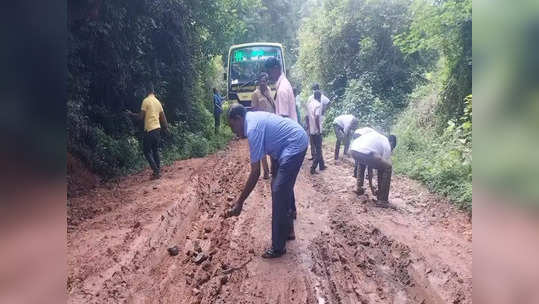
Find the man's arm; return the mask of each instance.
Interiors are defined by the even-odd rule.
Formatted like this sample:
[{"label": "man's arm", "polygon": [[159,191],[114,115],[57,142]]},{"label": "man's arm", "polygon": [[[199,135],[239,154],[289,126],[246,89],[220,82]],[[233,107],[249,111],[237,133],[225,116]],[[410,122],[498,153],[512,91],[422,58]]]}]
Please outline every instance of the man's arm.
[{"label": "man's arm", "polygon": [[168,132],[168,123],[166,119],[166,117],[163,111],[162,110],[159,114],[159,118],[160,124],[166,132],[167,130]]},{"label": "man's arm", "polygon": [[318,129],[318,133],[320,133],[321,129],[320,120],[320,115],[316,115],[315,118],[315,125],[316,125]]},{"label": "man's arm", "polygon": [[130,115],[132,117],[139,120],[144,120],[145,115],[145,111],[144,110],[140,110],[142,111],[138,113],[134,113],[129,110],[126,110],[126,113]]},{"label": "man's arm", "polygon": [[241,194],[234,207],[227,212],[226,217],[237,216],[241,213],[243,206],[244,202],[250,194],[254,188],[260,176],[260,161],[254,162],[256,163],[251,163],[251,171],[249,177],[245,186]]}]

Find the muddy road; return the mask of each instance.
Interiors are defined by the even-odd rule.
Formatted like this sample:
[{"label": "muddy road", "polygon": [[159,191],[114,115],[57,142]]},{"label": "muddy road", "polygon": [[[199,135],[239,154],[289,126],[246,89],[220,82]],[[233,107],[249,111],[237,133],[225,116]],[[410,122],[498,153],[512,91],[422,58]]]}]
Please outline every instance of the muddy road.
[{"label": "muddy road", "polygon": [[[396,209],[377,209],[370,193],[359,197],[354,193],[355,181],[352,176],[352,164],[348,159],[335,164],[330,159],[328,170],[313,176],[309,174],[310,161],[306,159],[295,186],[298,211],[296,223],[296,240],[287,243],[287,254],[279,259],[266,260],[259,257],[270,243],[271,198],[269,181],[261,179],[247,201],[240,218],[223,219],[223,214],[235,201],[249,173],[247,142],[234,140],[225,150],[205,158],[179,161],[165,168],[161,180],[148,181],[149,171],[128,177],[117,183],[105,185],[68,200],[68,270],[67,291],[69,303],[472,303],[472,225],[468,215],[457,210],[444,199],[429,192],[415,181],[399,176],[393,176],[390,199]],[[179,254],[171,257],[166,248],[178,246]],[[328,147],[325,155],[328,160],[332,155]]]}]

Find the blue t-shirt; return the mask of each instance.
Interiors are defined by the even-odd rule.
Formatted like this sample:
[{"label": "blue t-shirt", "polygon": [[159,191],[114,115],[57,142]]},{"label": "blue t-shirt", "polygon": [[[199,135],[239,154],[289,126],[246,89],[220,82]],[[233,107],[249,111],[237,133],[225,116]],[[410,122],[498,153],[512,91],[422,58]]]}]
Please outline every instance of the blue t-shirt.
[{"label": "blue t-shirt", "polygon": [[296,122],[290,118],[286,118],[267,112],[255,112],[246,112],[244,131],[249,143],[251,163],[257,162],[266,154],[270,155],[273,159],[277,159],[281,164],[284,163],[291,157],[306,150],[308,145],[308,138],[306,133],[302,127]]}]

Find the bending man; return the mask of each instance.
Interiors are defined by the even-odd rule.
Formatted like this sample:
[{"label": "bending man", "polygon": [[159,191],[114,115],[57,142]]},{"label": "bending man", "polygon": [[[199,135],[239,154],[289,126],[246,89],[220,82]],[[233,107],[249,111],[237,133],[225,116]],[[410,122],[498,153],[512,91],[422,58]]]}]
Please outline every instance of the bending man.
[{"label": "bending man", "polygon": [[294,185],[306,152],[308,141],[306,133],[297,122],[268,112],[247,112],[242,105],[236,104],[231,107],[228,114],[229,124],[233,132],[240,138],[247,137],[250,152],[251,172],[244,188],[234,207],[227,212],[227,216],[238,216],[241,212],[245,201],[254,188],[260,175],[260,161],[264,155],[268,154],[271,158],[272,179],[271,183],[272,197],[272,246],[261,256],[265,258],[276,258],[286,253],[285,244],[287,240],[295,239],[293,224],[292,208],[294,204]]},{"label": "bending man", "polygon": [[352,157],[361,165],[361,171],[357,178],[357,193],[361,194],[365,193],[363,187],[365,166],[377,170],[378,182],[378,189],[376,192],[372,186],[372,174],[369,174],[369,184],[373,193],[377,198],[377,205],[381,207],[389,207],[388,201],[390,186],[392,170],[391,154],[396,144],[396,138],[393,134],[388,137],[374,131],[361,136],[353,141],[350,148]]},{"label": "bending man", "polygon": [[338,160],[339,153],[341,142],[345,143],[344,144],[344,150],[343,155],[348,155],[348,151],[350,143],[350,141],[354,131],[358,126],[359,120],[352,115],[349,114],[345,115],[341,115],[335,118],[333,122],[334,126],[334,130],[337,138],[335,148],[335,160]]}]

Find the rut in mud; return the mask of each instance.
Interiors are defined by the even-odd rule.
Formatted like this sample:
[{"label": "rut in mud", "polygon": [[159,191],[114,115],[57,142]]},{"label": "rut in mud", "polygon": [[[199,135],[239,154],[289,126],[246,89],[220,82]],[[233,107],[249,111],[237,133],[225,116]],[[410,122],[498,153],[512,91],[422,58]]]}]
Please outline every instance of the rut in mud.
[{"label": "rut in mud", "polygon": [[[248,175],[248,148],[245,141],[235,141],[225,150],[205,158],[180,161],[166,168],[161,180],[149,182],[147,172],[128,177],[118,183],[99,187],[81,196],[70,198],[68,204],[68,273],[67,292],[70,303],[471,303],[472,267],[471,223],[468,215],[455,210],[445,199],[429,193],[419,183],[394,175],[390,199],[397,209],[377,209],[370,194],[358,196],[353,192],[355,183],[350,161],[329,162],[329,169],[312,177],[307,170],[310,162],[306,159],[295,186],[298,209],[296,224],[296,240],[288,242],[286,255],[276,260],[264,260],[259,256],[270,243],[271,198],[269,182],[261,179],[245,204],[244,210],[239,218],[223,219],[224,211],[234,203]],[[176,256],[170,256],[166,249],[177,245],[181,252]]]}]

